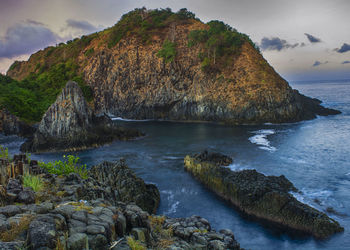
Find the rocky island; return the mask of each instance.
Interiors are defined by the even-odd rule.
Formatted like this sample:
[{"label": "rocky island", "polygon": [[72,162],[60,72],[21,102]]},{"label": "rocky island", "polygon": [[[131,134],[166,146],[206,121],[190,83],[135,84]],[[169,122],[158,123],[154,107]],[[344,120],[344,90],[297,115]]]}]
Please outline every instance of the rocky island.
[{"label": "rocky island", "polygon": [[211,190],[224,199],[228,201],[243,213],[268,223],[297,232],[312,235],[318,238],[326,238],[336,233],[345,231],[334,219],[330,218],[325,214],[307,205],[300,202],[289,193],[292,191],[296,192],[297,190],[290,181],[283,176],[266,176],[254,170],[231,171],[230,169],[225,167],[232,163],[232,158],[216,153],[209,153],[206,151],[203,153],[185,157],[184,162],[185,169],[193,175],[197,179]]},{"label": "rocky island", "polygon": [[[49,47],[32,55],[28,61],[15,62],[7,72],[7,77],[13,78],[16,86],[22,81],[39,82],[43,89],[39,89],[37,95],[42,96],[43,101],[37,100],[38,118],[46,104],[54,101],[54,94],[63,87],[67,77],[77,79],[83,88],[91,91],[93,112],[96,116],[107,114],[130,119],[154,119],[188,121],[211,121],[229,124],[252,124],[293,122],[314,118],[318,115],[338,114],[340,112],[320,106],[321,101],[307,97],[292,89],[289,85],[268,63],[248,36],[219,21],[211,21],[206,24],[197,19],[194,14],[184,9],[174,13],[169,9],[149,10],[142,8],[126,13],[117,24],[103,31],[69,41],[54,47]],[[55,83],[56,89],[51,89],[50,77],[61,80]],[[3,106],[13,107],[10,99]],[[53,92],[47,97],[47,89]],[[16,107],[9,111],[17,112]],[[23,112],[23,116],[28,114]]]}]

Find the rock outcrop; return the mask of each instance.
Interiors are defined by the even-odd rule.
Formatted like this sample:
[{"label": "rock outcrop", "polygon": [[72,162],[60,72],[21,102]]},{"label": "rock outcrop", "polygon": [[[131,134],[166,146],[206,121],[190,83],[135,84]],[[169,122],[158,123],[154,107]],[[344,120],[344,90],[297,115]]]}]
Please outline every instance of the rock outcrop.
[{"label": "rock outcrop", "polygon": [[185,169],[190,172],[193,176],[218,195],[231,203],[240,211],[246,214],[269,223],[298,232],[314,235],[317,238],[326,238],[334,234],[344,230],[336,221],[330,218],[325,214],[295,199],[290,192],[297,190],[290,181],[286,179],[283,175],[278,177],[274,176],[266,176],[254,170],[233,171],[225,167],[232,162],[228,157],[223,155],[204,152],[204,153],[192,156],[186,156],[184,160]]},{"label": "rock outcrop", "polygon": [[[212,121],[233,124],[261,123],[270,122],[276,123],[300,121],[307,119],[312,119],[319,115],[339,114],[341,112],[322,107],[319,100],[307,97],[292,89],[289,85],[268,63],[259,52],[247,39],[227,58],[220,64],[216,64],[216,71],[209,73],[202,70],[203,45],[198,44],[190,48],[188,47],[190,31],[209,29],[209,25],[203,23],[197,19],[191,18],[184,20],[172,16],[165,20],[163,25],[155,27],[151,26],[150,31],[143,31],[140,23],[127,23],[131,20],[149,20],[158,14],[151,15],[152,11],[141,9],[127,14],[120,22],[130,28],[126,35],[119,31],[120,40],[114,47],[109,44],[114,31],[114,27],[107,30],[76,41],[77,45],[74,48],[78,55],[74,59],[85,81],[93,89],[95,114],[101,114],[105,113],[132,119],[150,119]],[[58,58],[63,54],[71,54],[74,42],[66,45],[62,45],[56,48],[50,47],[35,54],[27,62],[16,62],[6,74],[18,80],[24,79],[32,72],[37,72],[36,66],[39,62],[49,68],[61,62]],[[168,63],[157,55],[166,40],[172,41],[176,49],[174,60]],[[149,37],[149,42],[144,42],[138,34],[142,31]]]},{"label": "rock outcrop", "polygon": [[[147,185],[130,170],[123,162],[113,163],[103,163],[93,168],[89,178],[83,180],[78,174],[72,173],[67,176],[58,176],[46,173],[37,175],[43,183],[43,190],[35,192],[36,201],[29,204],[11,202],[5,206],[0,206],[0,249],[6,249],[13,250],[21,248],[32,249],[63,249],[80,250],[87,249],[98,250],[111,249],[115,250],[130,249],[136,245],[141,249],[241,249],[230,230],[222,230],[218,232],[212,229],[208,221],[198,216],[194,216],[187,218],[170,218],[152,215],[135,204],[139,203],[149,211],[149,204],[159,203],[159,194],[156,187]],[[24,189],[19,179],[10,179],[4,193],[19,192]],[[150,203],[146,202],[154,196],[150,193],[158,193],[158,197]],[[113,181],[117,173],[124,181],[120,180]]]},{"label": "rock outcrop", "polygon": [[7,109],[3,108],[4,109],[0,109],[0,133],[2,133],[6,135],[14,135],[12,134],[18,135],[24,137],[32,136],[35,131],[33,127],[22,121],[17,117],[11,114]]},{"label": "rock outcrop", "polygon": [[153,213],[155,214],[159,204],[160,200],[160,195],[158,190],[155,185],[151,184],[145,184],[143,180],[135,175],[132,170],[128,168],[123,160],[117,163],[105,162],[91,168],[90,171],[92,177],[101,183],[103,183],[115,191],[116,199],[125,202],[129,202],[133,201],[140,207],[151,214]]},{"label": "rock outcrop", "polygon": [[138,131],[114,126],[107,116],[102,116],[98,117],[94,115],[84,99],[82,91],[76,82],[69,81],[64,88],[54,104],[53,103],[44,115],[34,136],[21,146],[21,150],[26,152],[51,151],[61,150],[66,151],[72,151],[92,147],[111,142],[116,139],[124,140],[142,135]]}]

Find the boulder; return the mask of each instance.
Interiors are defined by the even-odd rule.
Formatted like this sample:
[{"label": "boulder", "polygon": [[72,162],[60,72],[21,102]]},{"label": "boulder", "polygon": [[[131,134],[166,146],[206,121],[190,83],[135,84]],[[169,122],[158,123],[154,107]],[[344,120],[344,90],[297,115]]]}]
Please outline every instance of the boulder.
[{"label": "boulder", "polygon": [[266,176],[254,170],[232,171],[228,168],[221,166],[224,158],[211,153],[206,152],[198,155],[186,156],[184,160],[185,169],[201,182],[218,195],[231,203],[240,211],[253,217],[278,226],[306,234],[310,234],[318,238],[326,238],[334,234],[344,230],[339,223],[325,214],[307,205],[300,202],[290,194],[290,191],[298,191],[285,176]]}]

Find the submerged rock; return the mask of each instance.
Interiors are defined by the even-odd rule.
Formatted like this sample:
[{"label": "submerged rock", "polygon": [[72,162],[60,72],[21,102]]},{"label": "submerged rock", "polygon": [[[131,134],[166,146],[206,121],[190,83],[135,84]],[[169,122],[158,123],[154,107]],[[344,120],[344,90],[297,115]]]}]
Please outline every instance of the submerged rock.
[{"label": "submerged rock", "polygon": [[228,168],[222,166],[224,158],[227,163],[226,156],[204,152],[205,153],[185,157],[184,162],[185,169],[192,174],[197,179],[221,197],[233,204],[238,210],[246,214],[281,227],[291,229],[295,231],[313,235],[317,238],[326,238],[336,233],[344,231],[338,222],[329,217],[325,214],[311,207],[296,200],[290,193],[290,191],[298,191],[291,182],[283,176],[266,176],[254,170],[232,171]]},{"label": "submerged rock", "polygon": [[140,132],[133,130],[114,126],[110,119],[106,116],[95,117],[85,100],[82,91],[76,82],[69,81],[56,100],[50,107],[44,115],[34,136],[21,146],[21,150],[26,152],[51,151],[63,150],[64,151],[72,151],[92,147],[111,142],[116,139],[121,139],[121,140],[133,138],[140,136]]}]

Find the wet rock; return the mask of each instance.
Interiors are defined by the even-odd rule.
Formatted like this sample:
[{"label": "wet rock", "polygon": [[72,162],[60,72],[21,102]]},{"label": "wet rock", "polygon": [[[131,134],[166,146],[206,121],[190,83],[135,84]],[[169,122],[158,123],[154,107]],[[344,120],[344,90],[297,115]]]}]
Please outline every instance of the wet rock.
[{"label": "wet rock", "polygon": [[211,160],[217,158],[206,152],[203,154],[191,156],[186,156],[184,160],[185,169],[210,189],[223,198],[231,202],[236,208],[245,213],[269,223],[275,223],[282,227],[313,235],[318,238],[325,238],[344,230],[336,221],[330,218],[325,214],[297,200],[289,193],[296,190],[292,183],[283,176],[278,177],[274,176],[266,176],[254,170],[232,171],[228,168],[220,166],[222,157],[217,160]]},{"label": "wet rock", "polygon": [[22,185],[18,179],[11,179],[13,178],[9,179],[8,183],[6,188],[7,194],[12,193],[16,195],[18,195],[23,189]]},{"label": "wet rock", "polygon": [[34,220],[31,222],[28,231],[28,236],[31,248],[34,249],[45,248],[50,248],[52,249],[56,247],[56,239],[58,235],[57,234],[55,225],[55,221],[53,217],[46,215],[42,215],[44,216],[39,216]]},{"label": "wet rock", "polygon": [[0,208],[0,214],[2,214],[8,217],[9,217],[13,216],[22,212],[22,210],[19,206],[13,205],[7,205],[9,206],[1,207]]}]

